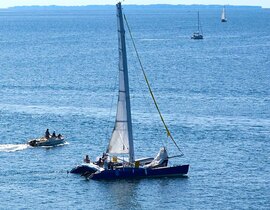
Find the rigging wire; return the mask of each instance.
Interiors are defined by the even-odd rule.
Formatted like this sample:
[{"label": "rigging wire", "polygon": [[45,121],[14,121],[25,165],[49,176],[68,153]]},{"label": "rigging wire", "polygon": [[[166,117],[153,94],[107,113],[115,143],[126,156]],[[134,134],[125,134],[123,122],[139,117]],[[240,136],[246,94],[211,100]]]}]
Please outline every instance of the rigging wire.
[{"label": "rigging wire", "polygon": [[153,93],[149,82],[148,80],[144,69],[140,58],[134,41],[129,25],[125,15],[124,13],[124,19],[126,23],[129,34],[131,38],[134,49],[136,53],[136,55],[138,59],[140,66],[144,76],[144,78],[147,84],[148,89],[154,102],[156,108],[167,133],[167,135],[173,142],[181,154],[182,157],[183,155],[183,153],[180,148],[177,144],[170,132],[165,122],[160,110],[156,101]]},{"label": "rigging wire", "polygon": [[[151,107],[155,105],[152,103],[152,99],[149,100],[149,95],[146,96],[147,90],[147,86],[143,86],[145,85],[145,82],[138,78],[141,78],[142,74],[142,72],[140,71],[131,71],[129,72],[134,74],[133,75],[137,83],[139,88],[137,88],[135,89],[142,92],[139,92],[139,96],[134,95],[136,94],[131,94],[131,95],[133,102],[137,104],[144,103],[144,106],[142,106],[147,108],[147,111],[151,110],[152,111],[154,107]],[[131,40],[129,36],[126,36],[127,41],[126,44],[127,49],[131,56],[128,57],[131,59],[137,59],[137,57],[133,49],[133,44],[132,46]],[[131,68],[139,69],[140,67],[138,63],[138,62],[133,61],[131,66],[133,67]],[[163,144],[167,143],[167,141],[162,140]],[[143,126],[140,122],[138,126]],[[133,127],[134,125],[134,120],[133,122]],[[130,91],[131,93],[131,88]],[[133,91],[136,92],[138,91]],[[141,107],[140,110],[141,112]]]}]

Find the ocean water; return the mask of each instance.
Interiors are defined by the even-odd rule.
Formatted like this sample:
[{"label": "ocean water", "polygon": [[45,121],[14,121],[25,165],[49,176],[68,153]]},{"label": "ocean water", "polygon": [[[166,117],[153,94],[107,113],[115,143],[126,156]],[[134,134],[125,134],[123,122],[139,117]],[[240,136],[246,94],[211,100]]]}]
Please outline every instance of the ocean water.
[{"label": "ocean water", "polygon": [[[135,9],[124,8],[130,26],[142,61],[162,113],[174,137],[184,153],[184,157],[172,160],[172,164],[190,164],[189,178],[169,178],[113,181],[87,181],[82,177],[68,173],[87,153],[93,160],[105,151],[114,124],[115,108],[117,96],[118,57],[117,44],[117,30],[115,10],[50,10],[46,11],[0,10],[0,169],[0,209],[148,209],[270,209],[270,49],[270,10],[257,9],[253,10],[232,8],[228,11],[228,23],[220,23],[220,10],[216,8],[200,10],[201,20],[205,39],[198,41],[189,38],[196,29],[196,11],[191,8],[179,9],[175,8]],[[136,157],[155,156],[162,145],[167,146],[171,156],[178,152],[169,140],[151,101],[130,41],[127,35],[128,62],[130,82],[135,153]],[[27,140],[43,135],[46,128],[62,133],[67,138],[68,144],[53,148],[32,148],[26,145]]]}]

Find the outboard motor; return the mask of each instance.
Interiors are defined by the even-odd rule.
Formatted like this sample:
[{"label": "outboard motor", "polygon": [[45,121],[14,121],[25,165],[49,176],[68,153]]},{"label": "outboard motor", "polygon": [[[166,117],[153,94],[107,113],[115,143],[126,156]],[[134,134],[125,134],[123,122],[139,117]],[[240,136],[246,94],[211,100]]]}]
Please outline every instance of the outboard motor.
[{"label": "outboard motor", "polygon": [[29,142],[29,145],[33,147],[37,146],[37,140],[33,140]]}]

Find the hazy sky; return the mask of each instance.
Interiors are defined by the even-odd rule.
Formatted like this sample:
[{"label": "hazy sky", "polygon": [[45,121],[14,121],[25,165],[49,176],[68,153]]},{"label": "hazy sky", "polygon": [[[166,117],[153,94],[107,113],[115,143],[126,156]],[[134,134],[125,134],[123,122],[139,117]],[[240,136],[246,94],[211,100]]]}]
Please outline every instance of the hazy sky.
[{"label": "hazy sky", "polygon": [[[161,3],[170,4],[206,4],[237,5],[251,5],[262,6],[266,8],[270,8],[270,0],[214,0],[216,1],[210,0],[125,0],[123,4],[157,4]],[[89,5],[93,4],[97,5],[108,4],[114,4],[118,2],[117,0],[0,0],[0,8],[5,8],[15,6],[38,5],[63,5],[67,6],[78,5]]]}]

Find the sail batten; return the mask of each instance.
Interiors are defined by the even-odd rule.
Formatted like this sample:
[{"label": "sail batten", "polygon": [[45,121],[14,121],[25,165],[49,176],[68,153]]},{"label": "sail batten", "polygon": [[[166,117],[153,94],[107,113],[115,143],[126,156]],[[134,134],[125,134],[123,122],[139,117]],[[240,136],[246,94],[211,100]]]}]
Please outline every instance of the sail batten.
[{"label": "sail batten", "polygon": [[116,120],[111,139],[108,146],[107,153],[116,154],[129,154],[129,162],[134,162],[134,153],[133,140],[132,127],[131,112],[130,103],[129,86],[128,75],[127,60],[125,38],[125,33],[122,14],[121,4],[119,3],[117,6],[118,40],[119,60],[119,90],[117,106]]}]

